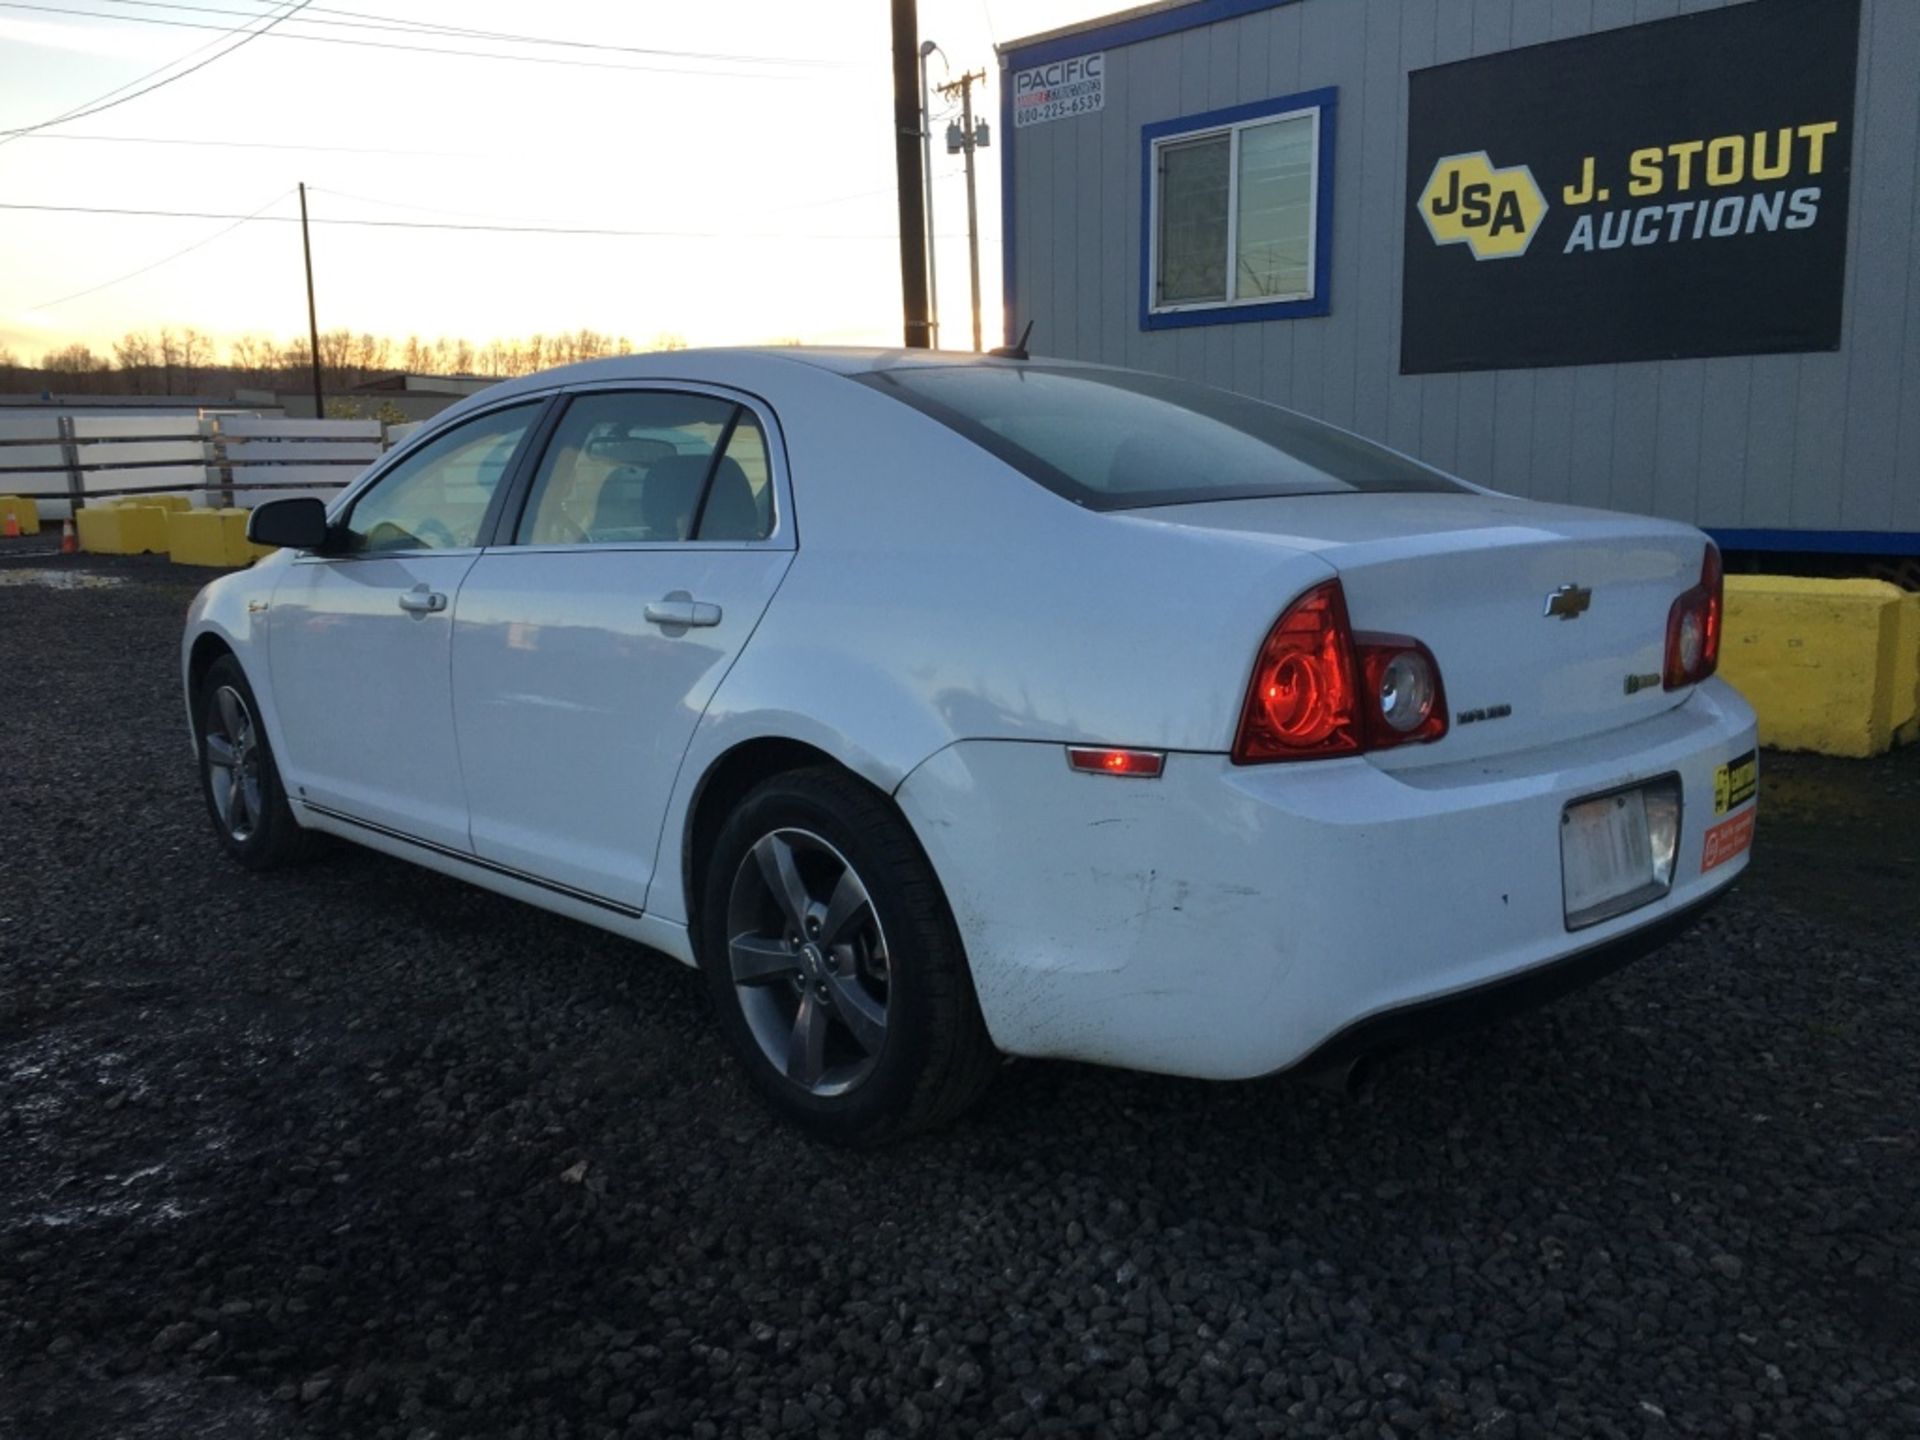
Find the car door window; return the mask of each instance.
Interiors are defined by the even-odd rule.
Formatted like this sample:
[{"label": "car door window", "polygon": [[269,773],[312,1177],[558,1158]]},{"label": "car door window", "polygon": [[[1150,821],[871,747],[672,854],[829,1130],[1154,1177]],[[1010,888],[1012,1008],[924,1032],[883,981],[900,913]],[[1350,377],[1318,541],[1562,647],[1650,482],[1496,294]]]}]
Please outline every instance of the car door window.
[{"label": "car door window", "polygon": [[715,473],[693,538],[704,541],[752,541],[766,538],[772,532],[773,512],[772,474],[764,432],[752,412],[743,407]]},{"label": "car door window", "polygon": [[457,549],[477,545],[491,499],[545,402],[534,401],[497,410],[457,426],[400,461],[354,503],[346,525],[349,551],[359,553],[422,549]]},{"label": "car door window", "polygon": [[764,435],[749,409],[732,401],[706,395],[666,391],[626,391],[577,396],[569,405],[537,470],[515,536],[524,545],[671,543],[690,539],[758,539],[771,532],[771,481]]}]

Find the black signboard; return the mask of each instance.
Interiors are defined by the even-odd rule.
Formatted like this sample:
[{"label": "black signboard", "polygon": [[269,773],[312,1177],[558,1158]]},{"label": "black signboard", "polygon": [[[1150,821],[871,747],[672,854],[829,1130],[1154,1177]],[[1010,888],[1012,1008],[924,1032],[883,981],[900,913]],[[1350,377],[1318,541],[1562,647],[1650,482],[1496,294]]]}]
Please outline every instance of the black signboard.
[{"label": "black signboard", "polygon": [[1860,0],[1755,0],[1746,4],[1417,71],[1411,73],[1401,369],[1413,373],[1831,349],[1840,339]]}]

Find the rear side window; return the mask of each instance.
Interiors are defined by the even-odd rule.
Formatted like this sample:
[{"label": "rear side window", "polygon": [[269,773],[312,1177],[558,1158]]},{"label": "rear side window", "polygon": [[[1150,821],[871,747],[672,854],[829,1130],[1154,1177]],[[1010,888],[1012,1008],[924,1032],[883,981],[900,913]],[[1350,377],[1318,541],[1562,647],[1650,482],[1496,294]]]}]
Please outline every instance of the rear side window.
[{"label": "rear side window", "polygon": [[625,391],[578,396],[570,402],[537,469],[516,533],[516,543],[540,545],[676,542],[690,540],[757,540],[772,532],[772,492],[764,438],[750,409],[715,396],[666,391]]},{"label": "rear side window", "polygon": [[1370,491],[1466,492],[1467,487],[1441,473],[1366,440],[1267,403],[1188,382],[1134,372],[1026,364],[900,367],[854,377],[942,422],[1053,491],[1090,509],[1111,510],[1228,499]]}]

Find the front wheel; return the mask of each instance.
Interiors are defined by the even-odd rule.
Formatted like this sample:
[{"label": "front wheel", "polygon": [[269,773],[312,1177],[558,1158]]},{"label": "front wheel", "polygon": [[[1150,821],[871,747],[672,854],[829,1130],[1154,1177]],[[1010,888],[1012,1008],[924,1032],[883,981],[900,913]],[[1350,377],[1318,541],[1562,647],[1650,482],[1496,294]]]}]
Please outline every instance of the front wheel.
[{"label": "front wheel", "polygon": [[310,838],[291,813],[251,688],[238,662],[228,654],[211,664],[195,698],[203,794],[217,835],[232,856],[251,869],[267,870],[301,857],[310,847]]},{"label": "front wheel", "polygon": [[997,1066],[954,924],[930,866],[904,822],[879,794],[848,774],[823,767],[777,776],[749,794],[724,826],[706,866],[701,962],[724,1030],[757,1089],[775,1109],[824,1138],[849,1145],[875,1145],[955,1118],[983,1092]]}]

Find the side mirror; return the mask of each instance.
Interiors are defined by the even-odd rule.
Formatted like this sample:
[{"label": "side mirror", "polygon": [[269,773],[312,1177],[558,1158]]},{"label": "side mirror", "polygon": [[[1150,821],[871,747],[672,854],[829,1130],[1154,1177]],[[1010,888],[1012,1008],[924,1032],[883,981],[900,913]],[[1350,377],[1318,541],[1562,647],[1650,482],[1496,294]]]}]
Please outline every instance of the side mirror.
[{"label": "side mirror", "polygon": [[299,550],[320,550],[330,537],[324,503],[316,497],[298,496],[266,502],[253,509],[249,516],[246,532],[248,540],[259,544]]}]

